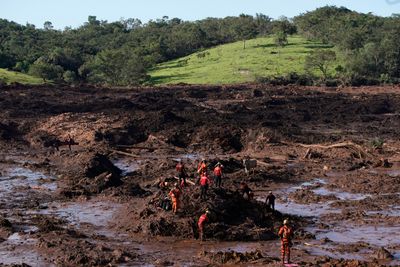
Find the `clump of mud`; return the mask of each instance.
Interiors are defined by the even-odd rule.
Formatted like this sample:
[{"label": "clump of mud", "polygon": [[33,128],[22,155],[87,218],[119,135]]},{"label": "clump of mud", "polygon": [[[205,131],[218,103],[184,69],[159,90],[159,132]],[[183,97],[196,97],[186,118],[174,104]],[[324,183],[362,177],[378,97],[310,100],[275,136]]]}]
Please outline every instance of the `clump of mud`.
[{"label": "clump of mud", "polygon": [[327,201],[338,200],[338,198],[332,194],[330,195],[321,195],[317,194],[311,190],[309,189],[297,189],[297,190],[289,194],[289,197],[292,199],[296,202],[301,204],[316,203],[325,202]]},{"label": "clump of mud", "polygon": [[200,255],[201,257],[205,257],[213,264],[236,264],[255,263],[259,263],[262,261],[263,264],[271,263],[275,261],[280,260],[279,259],[267,257],[264,257],[260,251],[256,250],[257,251],[252,251],[243,253],[234,251],[225,251],[213,252],[203,251]]},{"label": "clump of mud", "polygon": [[63,195],[69,197],[84,195],[98,194],[111,187],[117,187],[122,184],[121,175],[122,171],[110,161],[107,155],[98,153],[93,153],[89,154],[83,154],[71,159],[69,164],[74,164],[75,168],[68,170],[64,177],[65,185],[60,192]]}]

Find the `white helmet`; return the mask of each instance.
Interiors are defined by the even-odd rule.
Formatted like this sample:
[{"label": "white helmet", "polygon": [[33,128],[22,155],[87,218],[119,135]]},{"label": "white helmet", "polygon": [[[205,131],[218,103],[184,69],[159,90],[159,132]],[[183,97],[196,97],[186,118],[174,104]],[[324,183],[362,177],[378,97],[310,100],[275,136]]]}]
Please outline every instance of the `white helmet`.
[{"label": "white helmet", "polygon": [[285,219],[283,222],[284,225],[288,225],[289,223],[289,219]]}]

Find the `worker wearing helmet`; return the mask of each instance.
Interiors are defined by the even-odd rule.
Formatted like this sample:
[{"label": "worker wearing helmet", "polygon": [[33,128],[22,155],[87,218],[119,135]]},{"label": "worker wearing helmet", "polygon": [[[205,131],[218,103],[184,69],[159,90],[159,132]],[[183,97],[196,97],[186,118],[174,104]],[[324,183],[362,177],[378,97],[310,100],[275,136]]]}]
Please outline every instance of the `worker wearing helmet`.
[{"label": "worker wearing helmet", "polygon": [[204,214],[201,215],[198,221],[198,229],[199,233],[200,241],[203,241],[203,237],[204,227],[205,223],[208,222],[209,219],[208,216],[210,213],[209,209],[208,211],[207,209]]},{"label": "worker wearing helmet", "polygon": [[219,187],[221,187],[222,176],[223,170],[223,165],[219,162],[218,162],[215,167],[214,169],[215,185]]},{"label": "worker wearing helmet", "polygon": [[187,175],[186,170],[184,164],[180,158],[177,165],[176,164],[176,169],[178,176],[179,180],[179,184],[182,184],[182,182],[185,187],[186,185],[186,179]]},{"label": "worker wearing helmet", "polygon": [[207,166],[205,158],[202,158],[202,159],[198,166],[197,171],[200,176],[201,176],[205,173],[207,172]]},{"label": "worker wearing helmet", "polygon": [[208,177],[207,173],[203,173],[200,178],[199,182],[200,186],[200,199],[204,199],[205,200],[207,196],[207,192],[210,182],[209,178]]},{"label": "worker wearing helmet", "polygon": [[281,241],[281,252],[282,264],[284,264],[285,256],[286,254],[287,258],[287,263],[290,263],[290,248],[292,244],[293,231],[291,227],[289,225],[289,220],[287,219],[285,219],[283,223],[283,226],[279,229],[278,236],[280,237]]}]

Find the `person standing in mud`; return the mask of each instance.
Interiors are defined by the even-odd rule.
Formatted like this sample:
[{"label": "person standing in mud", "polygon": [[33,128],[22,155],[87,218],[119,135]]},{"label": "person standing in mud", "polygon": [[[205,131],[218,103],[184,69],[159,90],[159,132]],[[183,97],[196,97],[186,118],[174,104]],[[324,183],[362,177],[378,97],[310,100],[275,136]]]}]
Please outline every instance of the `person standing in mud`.
[{"label": "person standing in mud", "polygon": [[207,166],[206,161],[203,157],[202,160],[199,164],[197,170],[197,171],[200,176],[200,177],[205,173],[207,172]]},{"label": "person standing in mud", "polygon": [[275,201],[276,197],[273,194],[271,190],[266,198],[266,205],[269,210],[275,211]]},{"label": "person standing in mud", "polygon": [[178,174],[179,181],[179,185],[182,185],[182,181],[183,181],[183,185],[186,186],[186,179],[187,175],[186,170],[184,164],[183,165],[181,158],[178,162],[178,164],[176,166],[176,170]]},{"label": "person standing in mud", "polygon": [[214,170],[214,177],[216,186],[221,187],[222,178],[222,174],[223,166],[220,162],[218,162],[215,167]]},{"label": "person standing in mud", "polygon": [[254,194],[247,184],[248,183],[242,182],[240,183],[240,187],[239,189],[241,194],[244,199],[248,199],[249,200],[253,199],[254,195]]},{"label": "person standing in mud", "polygon": [[175,188],[173,189],[169,192],[169,197],[170,195],[173,204],[172,205],[172,209],[174,214],[176,214],[180,206],[180,200],[181,192],[178,183],[175,183]]},{"label": "person standing in mud", "polygon": [[285,264],[285,254],[287,257],[287,263],[290,263],[290,248],[292,245],[293,230],[292,229],[289,225],[289,220],[285,219],[283,223],[283,226],[279,229],[278,236],[280,237],[281,241],[281,254],[282,264]]},{"label": "person standing in mud", "polygon": [[199,220],[198,221],[198,228],[200,241],[203,241],[204,230],[204,226],[207,221],[208,223],[208,216],[210,212],[208,211],[210,210],[206,210],[206,212],[200,216]]},{"label": "person standing in mud", "polygon": [[200,191],[201,189],[200,195],[200,199],[205,200],[206,200],[207,196],[207,192],[210,182],[209,178],[208,177],[206,172],[204,172],[201,176],[199,183],[200,183]]}]

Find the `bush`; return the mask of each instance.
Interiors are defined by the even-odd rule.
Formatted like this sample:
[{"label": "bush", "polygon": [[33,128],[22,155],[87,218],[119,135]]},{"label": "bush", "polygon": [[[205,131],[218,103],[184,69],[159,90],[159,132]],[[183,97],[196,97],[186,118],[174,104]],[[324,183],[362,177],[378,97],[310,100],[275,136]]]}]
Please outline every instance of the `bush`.
[{"label": "bush", "polygon": [[69,71],[65,71],[63,75],[63,78],[65,82],[71,84],[75,82],[76,82],[77,78],[77,76],[75,72],[71,71],[67,70]]}]

